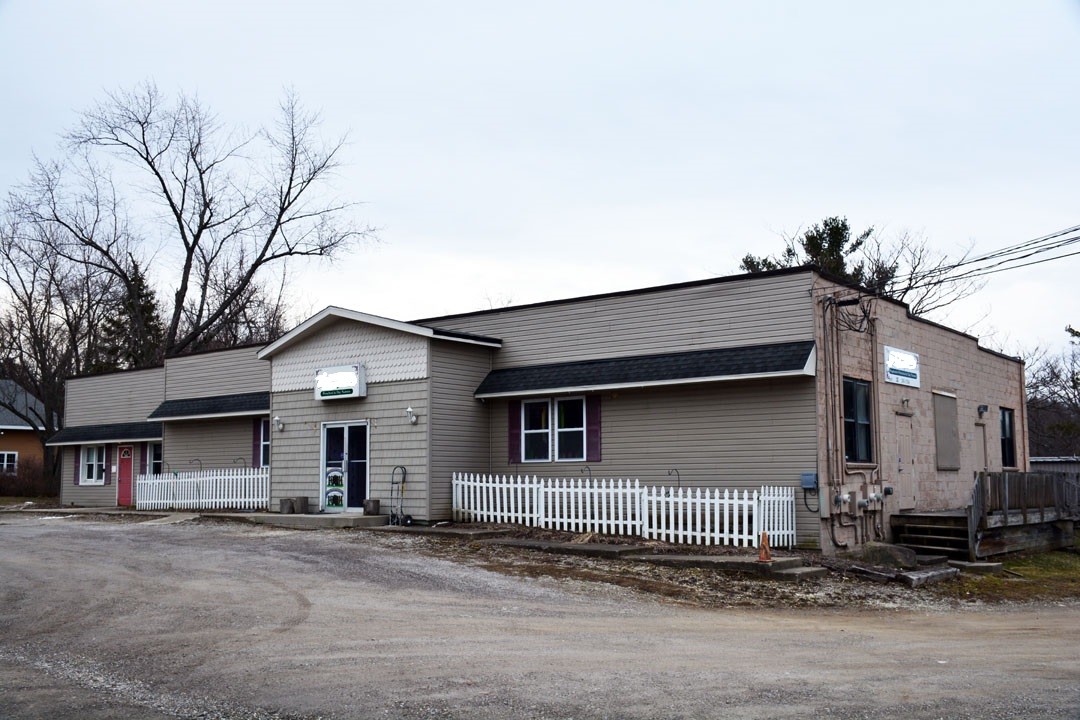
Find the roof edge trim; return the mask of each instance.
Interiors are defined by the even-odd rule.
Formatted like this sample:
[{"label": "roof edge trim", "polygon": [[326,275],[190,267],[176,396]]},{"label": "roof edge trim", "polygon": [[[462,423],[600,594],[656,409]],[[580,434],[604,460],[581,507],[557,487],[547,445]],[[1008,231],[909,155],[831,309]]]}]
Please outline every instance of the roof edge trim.
[{"label": "roof edge trim", "polygon": [[589,392],[695,384],[805,376],[814,377],[814,353],[810,352],[806,365],[802,369],[772,372],[685,378],[667,380],[588,385],[492,393],[476,394],[474,398],[481,399],[511,397],[520,397]]},{"label": "roof edge trim", "polygon": [[327,319],[345,319],[429,338],[435,337],[450,341],[501,347],[501,341],[493,339],[459,333],[446,333],[433,328],[351,310],[335,306],[328,306],[259,351],[257,355],[258,359],[265,359],[297,343],[323,325]]},{"label": "roof edge trim", "polygon": [[62,446],[85,445],[104,445],[130,443],[161,441],[163,438],[159,436],[151,437],[126,438],[99,440],[67,441],[56,442],[47,441],[46,446]]},{"label": "roof edge trim", "polygon": [[249,416],[253,417],[270,414],[270,408],[262,410],[234,411],[219,413],[210,413],[176,416],[149,416],[148,420],[152,422],[168,422],[189,420],[212,419]]}]

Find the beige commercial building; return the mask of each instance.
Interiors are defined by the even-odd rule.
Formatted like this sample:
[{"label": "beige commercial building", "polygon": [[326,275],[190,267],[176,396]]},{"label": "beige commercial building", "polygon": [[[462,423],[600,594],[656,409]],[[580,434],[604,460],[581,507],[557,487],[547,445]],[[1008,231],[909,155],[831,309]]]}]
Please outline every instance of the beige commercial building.
[{"label": "beige commercial building", "polygon": [[[88,466],[82,446],[102,441],[108,472],[121,441],[132,441],[134,457],[159,451],[172,468],[269,462],[272,509],[283,498],[305,496],[312,511],[358,511],[369,497],[385,502],[405,476],[405,509],[418,523],[445,520],[451,515],[451,477],[454,472],[635,478],[649,484],[754,489],[766,484],[796,487],[798,541],[828,549],[889,536],[888,516],[905,510],[962,507],[968,503],[975,471],[1027,467],[1022,363],[979,347],[976,338],[909,315],[906,307],[802,268],[755,275],[743,275],[406,322],[330,307],[267,346],[169,359],[163,368],[70,381],[65,463],[80,463],[81,471],[65,472],[64,502],[116,502],[101,485],[75,484]],[[92,439],[94,426],[145,423],[141,438]]]}]

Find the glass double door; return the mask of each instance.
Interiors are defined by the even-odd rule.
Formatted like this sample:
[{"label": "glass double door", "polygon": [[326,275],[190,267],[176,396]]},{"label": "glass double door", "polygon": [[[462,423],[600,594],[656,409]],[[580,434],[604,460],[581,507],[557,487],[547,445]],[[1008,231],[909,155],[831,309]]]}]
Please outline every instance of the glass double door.
[{"label": "glass double door", "polygon": [[321,493],[323,510],[327,512],[342,512],[348,509],[362,509],[368,490],[368,428],[366,423],[333,423],[323,425],[322,472]]}]

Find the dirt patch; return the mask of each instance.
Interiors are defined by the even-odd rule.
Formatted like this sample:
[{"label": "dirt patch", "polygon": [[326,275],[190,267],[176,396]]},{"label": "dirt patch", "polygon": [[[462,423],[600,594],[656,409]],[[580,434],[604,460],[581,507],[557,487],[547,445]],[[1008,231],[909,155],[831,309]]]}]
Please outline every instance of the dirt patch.
[{"label": "dirt patch", "polygon": [[[440,536],[416,537],[415,549],[438,558],[459,562],[510,576],[608,584],[671,603],[709,608],[850,608],[912,610],[942,610],[984,605],[1038,602],[1042,601],[1080,603],[1080,555],[1058,552],[1008,560],[1007,566],[1012,573],[997,577],[961,575],[959,579],[914,589],[897,583],[880,583],[866,579],[856,568],[868,568],[889,572],[857,560],[828,556],[809,550],[774,551],[774,557],[801,557],[805,565],[825,567],[830,573],[825,578],[795,583],[703,569],[665,567],[627,559],[611,560],[549,553]],[[474,524],[468,527],[505,531],[505,537],[559,542],[628,544],[626,538],[589,533],[579,534],[539,529]],[[686,546],[654,541],[635,542],[657,553],[757,556],[753,548]]]},{"label": "dirt patch", "polygon": [[[667,567],[629,559],[605,559],[550,553],[441,536],[409,536],[411,551],[515,577],[547,579],[559,582],[602,584],[628,589],[644,597],[672,604],[709,608],[853,608],[875,609],[942,610],[973,603],[970,599],[941,597],[923,589],[910,589],[897,583],[883,584],[869,582],[844,572],[849,563],[838,561],[827,577],[800,583],[794,583],[708,569]],[[511,536],[522,539],[539,539],[562,542],[600,542],[611,537],[519,528],[512,531]],[[756,557],[757,551],[751,548],[701,548],[649,542],[650,551],[662,554],[695,552]],[[396,537],[384,534],[342,529],[345,535],[362,533],[363,542],[385,542]],[[804,564],[813,564],[815,553],[774,553],[774,557],[803,556]]]}]

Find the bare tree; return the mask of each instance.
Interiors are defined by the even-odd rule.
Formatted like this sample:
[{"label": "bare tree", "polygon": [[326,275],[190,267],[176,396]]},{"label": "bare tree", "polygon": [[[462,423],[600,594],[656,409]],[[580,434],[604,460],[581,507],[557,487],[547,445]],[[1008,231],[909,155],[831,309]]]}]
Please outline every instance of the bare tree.
[{"label": "bare tree", "polygon": [[[189,352],[216,344],[222,328],[246,316],[237,306],[266,299],[270,290],[263,285],[268,271],[295,257],[330,257],[373,235],[370,227],[356,228],[347,219],[349,204],[323,198],[322,188],[336,168],[341,141],[325,145],[315,136],[319,117],[303,110],[294,94],[285,96],[276,125],[248,136],[227,132],[197,99],[182,95],[170,102],[150,83],[130,92],[115,93],[85,113],[79,125],[66,136],[72,153],[67,164],[39,164],[27,189],[17,198],[21,217],[50,229],[51,249],[69,260],[89,252],[90,263],[130,285],[133,265],[147,266],[146,238],[161,238],[156,257],[166,265],[176,262],[176,273],[170,276],[171,301],[166,308],[164,355]],[[125,174],[142,194],[120,197],[112,168],[102,160],[122,160]],[[128,212],[139,211],[140,223],[127,222]]]},{"label": "bare tree", "polygon": [[[100,342],[99,329],[119,291],[120,284],[113,275],[103,271],[92,262],[74,262],[54,253],[42,252],[41,248],[56,242],[56,237],[41,237],[49,228],[45,226],[18,223],[10,213],[0,224],[0,293],[5,301],[0,310],[0,376],[12,381],[0,398],[0,405],[37,430],[42,444],[62,426],[65,378],[85,371],[96,354]],[[42,402],[40,412],[18,395],[26,391]],[[55,471],[52,449],[45,446],[46,468]]]},{"label": "bare tree", "polygon": [[742,259],[740,269],[753,273],[812,264],[836,278],[864,287],[873,292],[907,303],[912,313],[919,315],[931,314],[978,291],[985,283],[973,278],[956,279],[950,276],[957,266],[964,265],[970,254],[970,248],[957,258],[932,250],[926,238],[905,231],[892,240],[886,240],[881,233],[870,227],[857,234],[852,233],[847,217],[834,216],[793,235],[784,235],[785,249],[777,256],[756,256],[749,254]]},{"label": "bare tree", "polygon": [[[37,161],[25,186],[10,195],[0,217],[0,372],[43,402],[44,418],[22,418],[41,430],[43,444],[63,423],[64,379],[91,371],[156,363],[164,356],[270,339],[285,329],[284,285],[288,260],[299,257],[333,257],[373,234],[371,229],[349,223],[350,204],[327,199],[324,188],[336,168],[341,142],[323,144],[316,136],[318,117],[303,110],[292,93],[283,100],[276,125],[245,136],[226,130],[194,97],[166,98],[150,83],[130,92],[114,93],[85,113],[75,129],[66,136],[68,152],[62,161]],[[147,272],[170,286],[168,302],[159,303]],[[17,399],[0,397],[0,406],[19,413]]]},{"label": "bare tree", "polygon": [[881,294],[906,303],[915,315],[929,315],[981,290],[986,282],[972,278],[955,279],[950,276],[956,267],[964,265],[972,253],[971,245],[956,258],[932,249],[925,237],[904,231],[892,240],[885,240],[880,233],[873,234],[861,248],[868,275],[876,279]]},{"label": "bare tree", "polygon": [[1059,354],[1041,353],[1028,367],[1026,382],[1029,434],[1032,455],[1037,456],[1065,456],[1080,455],[1080,343],[1080,333],[1070,326],[1065,329],[1073,338],[1067,348]]}]

